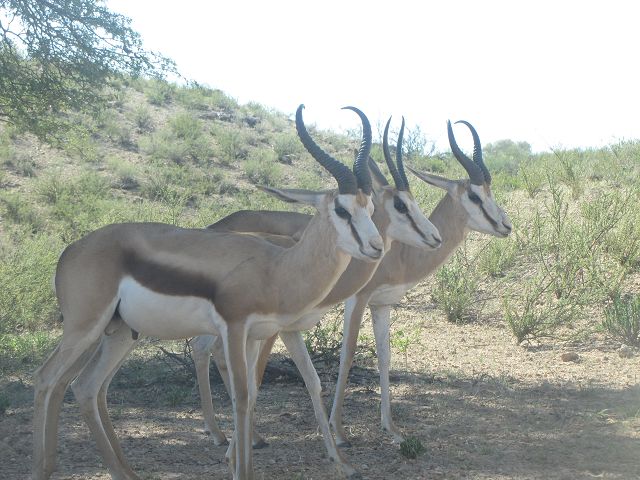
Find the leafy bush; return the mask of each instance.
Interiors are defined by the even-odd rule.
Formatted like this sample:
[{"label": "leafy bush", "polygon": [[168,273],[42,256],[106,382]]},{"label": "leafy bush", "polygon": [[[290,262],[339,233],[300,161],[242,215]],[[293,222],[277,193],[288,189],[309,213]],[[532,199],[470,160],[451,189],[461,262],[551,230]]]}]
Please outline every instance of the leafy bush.
[{"label": "leafy bush", "polygon": [[59,255],[63,249],[60,241],[47,235],[23,236],[18,246],[0,252],[0,283],[3,287],[0,291],[0,334],[8,334],[45,328],[54,320],[58,318],[57,303],[55,299],[51,281]]},{"label": "leafy bush", "polygon": [[131,112],[130,116],[138,131],[139,132],[149,132],[153,130],[153,119],[151,113],[149,109],[146,105],[139,105]]},{"label": "leafy bush", "polygon": [[292,133],[280,133],[275,136],[274,145],[274,149],[278,161],[282,163],[289,164],[301,154],[302,150],[302,145],[297,136]]},{"label": "leafy bush", "polygon": [[170,103],[174,97],[176,90],[175,86],[165,81],[159,80],[152,80],[147,83],[147,87],[145,91],[145,95],[150,103],[157,106],[162,106]]},{"label": "leafy bush", "polygon": [[36,163],[32,156],[27,152],[18,150],[14,146],[9,144],[5,145],[0,145],[0,163],[7,168],[13,171],[17,174],[26,177],[31,177],[35,176]]},{"label": "leafy bush", "polygon": [[170,160],[177,164],[182,164],[190,160],[203,164],[209,160],[213,153],[213,149],[203,132],[201,122],[186,112],[172,117],[169,121],[168,127],[140,139],[139,143],[142,150],[156,160]]},{"label": "leafy bush", "polygon": [[416,458],[426,450],[422,443],[418,438],[414,437],[409,437],[400,443],[400,451],[401,455],[407,458],[412,459]]},{"label": "leafy bush", "polygon": [[326,362],[336,363],[339,362],[340,351],[342,343],[342,317],[339,315],[331,319],[326,319],[322,322],[320,322],[312,329],[304,332],[304,339],[306,347],[313,359],[321,359]]},{"label": "leafy bush", "polygon": [[106,162],[110,170],[112,170],[116,177],[115,187],[127,190],[135,189],[139,186],[139,182],[137,179],[137,169],[132,163],[118,157],[109,157]]},{"label": "leafy bush", "polygon": [[248,151],[246,145],[247,143],[245,134],[240,130],[230,127],[217,128],[213,133],[217,144],[216,151],[221,163],[224,165],[232,165],[236,160],[246,158]]},{"label": "leafy bush", "polygon": [[501,277],[505,275],[507,270],[513,265],[516,259],[516,252],[517,254],[516,244],[511,238],[506,239],[492,239],[488,241],[482,251],[477,258],[477,267],[479,271],[492,277]]},{"label": "leafy bush", "polygon": [[245,162],[244,169],[248,179],[254,184],[270,186],[276,186],[281,180],[283,175],[281,167],[275,160],[273,152],[261,150],[254,153],[250,159]]},{"label": "leafy bush", "polygon": [[602,326],[609,336],[625,344],[633,346],[640,346],[640,296],[636,295],[625,295],[614,298],[611,304],[605,308],[605,315]]},{"label": "leafy bush", "polygon": [[464,252],[458,251],[450,261],[439,269],[435,276],[435,282],[431,294],[433,300],[436,305],[444,311],[448,320],[452,322],[461,322],[469,320],[476,300],[478,285],[478,279],[475,273],[466,260]]}]

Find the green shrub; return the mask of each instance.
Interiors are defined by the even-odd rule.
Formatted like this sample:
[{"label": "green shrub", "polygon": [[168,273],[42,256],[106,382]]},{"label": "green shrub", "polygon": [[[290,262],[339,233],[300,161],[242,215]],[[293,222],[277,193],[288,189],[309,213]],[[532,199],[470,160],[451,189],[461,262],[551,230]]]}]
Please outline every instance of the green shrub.
[{"label": "green shrub", "polygon": [[463,253],[459,251],[450,261],[439,269],[435,276],[435,282],[431,294],[433,300],[436,305],[443,310],[448,321],[455,322],[463,322],[471,319],[474,305],[476,301],[478,286],[478,280],[475,273],[466,260]]},{"label": "green shrub", "polygon": [[149,102],[150,103],[157,106],[162,106],[170,103],[174,97],[176,89],[174,85],[162,80],[152,80],[148,82],[145,94]]},{"label": "green shrub", "polygon": [[0,263],[0,283],[3,287],[0,291],[0,334],[8,334],[20,332],[25,330],[30,331],[43,328],[58,317],[57,307],[52,286],[52,279],[58,257],[62,250],[62,243],[58,240],[47,235],[40,235],[32,236],[24,236],[15,246],[1,252]]},{"label": "green shrub", "polygon": [[9,219],[14,223],[27,227],[31,233],[35,233],[41,230],[44,226],[44,222],[39,213],[31,201],[26,200],[23,195],[9,192],[0,192],[0,206],[2,206],[5,214],[5,218]]},{"label": "green shrub", "polygon": [[[169,160],[180,165],[190,160],[201,164],[207,162],[213,154],[213,149],[205,135],[203,135],[199,121],[186,115],[180,115],[171,119],[169,127],[144,137],[140,139],[139,144],[142,151],[156,160]],[[194,127],[193,131],[189,132],[189,126]]]},{"label": "green shrub", "polygon": [[342,342],[342,317],[339,315],[331,319],[325,319],[323,322],[319,322],[313,329],[304,332],[304,339],[306,347],[313,359],[321,359],[326,362],[338,364]]},{"label": "green shrub", "polygon": [[133,147],[134,144],[129,126],[125,124],[120,120],[111,120],[103,128],[104,132],[109,139],[117,145],[128,149]]},{"label": "green shrub", "polygon": [[262,150],[257,150],[244,164],[244,170],[247,177],[254,184],[270,186],[276,186],[281,180],[283,176],[282,168],[275,160],[273,152]]},{"label": "green shrub", "polygon": [[191,142],[195,141],[203,135],[203,130],[201,121],[188,112],[182,112],[170,118],[168,123],[172,132],[176,138]]},{"label": "green shrub", "polygon": [[246,136],[242,131],[232,127],[225,127],[223,128],[218,128],[213,132],[217,145],[216,153],[223,165],[230,165],[239,159],[246,158],[248,151],[246,145],[247,143]]},{"label": "green shrub", "polygon": [[521,179],[525,190],[530,198],[534,198],[541,191],[543,186],[545,183],[545,175],[541,169],[529,165],[521,164],[518,175]]},{"label": "green shrub", "polygon": [[401,455],[407,458],[412,459],[416,458],[426,450],[422,443],[418,438],[414,437],[409,437],[400,443],[400,447],[399,447]]},{"label": "green shrub", "polygon": [[81,128],[76,128],[71,130],[62,146],[65,151],[74,158],[79,158],[85,162],[93,164],[99,162],[103,156],[102,147],[93,139],[88,130]]},{"label": "green shrub", "polygon": [[625,295],[614,298],[611,304],[605,308],[605,316],[602,325],[607,334],[616,340],[628,345],[635,346],[640,346],[640,296],[636,295]]},{"label": "green shrub", "polygon": [[302,145],[296,134],[291,133],[280,133],[275,136],[273,147],[278,161],[286,164],[290,164],[299,156],[302,151]]},{"label": "green shrub", "polygon": [[559,326],[569,326],[574,320],[580,309],[581,305],[574,303],[571,298],[565,298],[557,299],[553,290],[553,282],[550,278],[550,273],[546,272],[529,279],[521,279],[514,291],[503,298],[503,306],[505,319],[518,344],[529,341],[552,336]]},{"label": "green shrub", "polygon": [[139,182],[136,177],[138,173],[134,164],[118,157],[109,157],[106,162],[109,168],[114,174],[116,177],[115,187],[127,190],[135,189],[139,186]]},{"label": "green shrub", "polygon": [[214,89],[194,83],[177,90],[176,97],[177,101],[181,103],[185,108],[196,110],[209,110],[207,109],[221,110],[225,112],[231,112],[239,107],[237,101],[232,98],[219,89]]},{"label": "green shrub", "polygon": [[152,115],[150,109],[145,105],[138,105],[131,113],[131,119],[137,128],[138,132],[148,132],[152,131],[154,127]]},{"label": "green shrub", "polygon": [[35,176],[36,161],[35,161],[29,152],[18,150],[12,145],[0,145],[0,163],[7,168],[13,171],[17,174],[26,177],[31,177]]},{"label": "green shrub", "polygon": [[52,349],[59,339],[58,330],[51,332],[51,324],[42,326],[43,330],[22,332],[18,333],[0,333],[0,375],[9,374],[16,372],[22,372],[26,370],[32,370],[41,364],[45,357]]},{"label": "green shrub", "polygon": [[516,242],[509,238],[507,239],[492,239],[488,241],[482,251],[477,258],[477,267],[479,271],[492,277],[501,277],[505,275],[507,270],[515,263],[516,255],[517,251]]}]

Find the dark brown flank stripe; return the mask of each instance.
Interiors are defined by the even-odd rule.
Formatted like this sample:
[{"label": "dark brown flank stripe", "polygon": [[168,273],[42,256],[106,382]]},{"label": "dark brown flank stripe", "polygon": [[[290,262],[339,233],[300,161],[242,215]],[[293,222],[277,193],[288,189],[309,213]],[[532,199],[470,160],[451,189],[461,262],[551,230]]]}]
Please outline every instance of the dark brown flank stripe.
[{"label": "dark brown flank stripe", "polygon": [[125,251],[123,255],[123,263],[124,271],[135,279],[140,284],[157,293],[174,296],[191,296],[206,299],[214,303],[215,296],[217,288],[214,282],[204,274],[189,272],[182,269],[161,264],[141,257],[132,251]]}]

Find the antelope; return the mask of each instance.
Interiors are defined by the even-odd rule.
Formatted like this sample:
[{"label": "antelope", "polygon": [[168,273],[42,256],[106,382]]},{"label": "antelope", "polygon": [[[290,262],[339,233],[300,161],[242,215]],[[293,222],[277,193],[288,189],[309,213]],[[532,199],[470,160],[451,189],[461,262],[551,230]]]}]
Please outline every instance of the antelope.
[{"label": "antelope", "polygon": [[[384,240],[386,249],[394,242],[401,242],[418,249],[437,249],[442,242],[437,231],[425,217],[411,194],[402,159],[402,146],[404,127],[403,119],[397,142],[396,157],[397,167],[392,160],[388,142],[390,118],[386,125],[383,138],[383,149],[384,157],[394,181],[395,188],[391,186],[370,156],[369,164],[374,180],[373,196],[374,210],[372,218]],[[291,245],[296,242],[309,223],[309,216],[293,212],[255,211],[238,211],[208,227],[213,230],[251,232],[267,236],[268,240]],[[196,370],[206,432],[211,434],[215,445],[226,444],[226,437],[216,423],[209,380],[209,364],[212,353],[228,391],[229,382],[221,339],[209,335],[197,337],[191,341],[192,353]],[[366,263],[353,258],[342,276],[331,291],[314,309],[299,320],[309,328],[319,322],[326,312],[335,305],[342,302],[360,290],[373,276],[377,263]],[[269,354],[278,335],[264,341],[259,357],[257,381],[259,385]],[[308,388],[314,405],[323,403],[318,388]],[[261,448],[267,444],[254,429],[253,448]],[[280,332],[281,337],[289,332]]]},{"label": "antelope", "polygon": [[330,420],[338,446],[350,446],[342,421],[343,406],[345,390],[356,347],[357,336],[365,309],[368,304],[371,313],[377,353],[381,392],[381,418],[382,428],[393,436],[394,442],[401,442],[405,439],[392,419],[389,383],[390,347],[389,336],[391,307],[399,302],[406,292],[443,265],[472,230],[505,239],[511,232],[512,224],[504,210],[496,203],[491,190],[491,175],[484,162],[479,135],[469,122],[461,120],[456,122],[463,124],[470,130],[474,145],[472,159],[466,156],[456,143],[451,123],[447,121],[448,140],[454,156],[467,172],[469,178],[464,180],[451,180],[435,175],[418,171],[409,167],[410,171],[427,183],[444,190],[446,194],[435,207],[428,219],[438,228],[442,238],[442,247],[436,251],[428,251],[399,243],[393,244],[368,284],[355,295],[348,299],[345,305],[345,318],[338,380]]},{"label": "antelope", "polygon": [[[139,478],[128,464],[108,415],[105,395],[112,378],[136,342],[139,334],[166,339],[190,338],[199,335],[215,335],[222,339],[233,405],[234,435],[226,454],[234,480],[254,479],[251,437],[256,390],[255,374],[259,342],[286,328],[291,333],[283,337],[306,382],[318,381],[297,328],[309,328],[297,322],[329,293],[353,257],[366,262],[377,262],[384,254],[384,242],[372,220],[371,179],[366,164],[371,146],[371,127],[365,115],[355,107],[345,107],[358,113],[363,125],[363,139],[354,166],[354,172],[322,150],[305,130],[301,104],[296,111],[296,128],[304,147],[337,181],[339,190],[321,192],[261,187],[282,200],[312,205],[317,211],[295,245],[287,249],[252,235],[199,229],[186,229],[158,223],[111,224],[95,231],[68,246],[59,258],[54,280],[57,297],[64,320],[63,337],[58,345],[34,375],[34,480],[47,480],[55,468],[58,420],[63,397],[69,383],[103,459],[113,479],[128,480]],[[324,410],[318,410],[328,453],[348,477],[358,474],[337,450]]]},{"label": "antelope", "polygon": [[[330,420],[338,446],[346,447],[350,445],[342,423],[342,410],[346,385],[356,346],[357,337],[365,307],[369,305],[373,321],[381,389],[381,421],[383,429],[391,434],[395,442],[402,442],[403,436],[392,420],[389,386],[390,347],[389,340],[391,306],[399,302],[406,292],[445,263],[471,230],[499,237],[507,237],[513,228],[508,217],[495,201],[491,189],[491,176],[484,162],[479,137],[475,129],[469,122],[462,120],[457,122],[466,125],[471,132],[474,144],[472,159],[466,156],[457,145],[450,120],[447,124],[448,138],[454,156],[470,177],[464,180],[451,180],[432,174],[420,172],[408,167],[411,172],[430,185],[443,189],[446,193],[435,208],[429,218],[439,231],[442,239],[442,246],[437,250],[426,250],[398,242],[393,243],[366,286],[345,301],[345,319],[338,380]],[[268,219],[262,214],[257,214],[243,225],[239,222],[233,228],[251,231],[252,225],[269,234],[288,236],[295,240],[309,218],[301,214],[278,214],[268,213]],[[203,408],[205,412],[205,427],[213,432],[212,423],[213,413],[207,414],[207,403],[204,399]],[[201,354],[196,341],[194,352],[200,363],[207,353]],[[221,361],[221,355],[214,352],[214,358]],[[267,360],[261,358],[261,368]],[[205,382],[199,380],[200,388]]]}]

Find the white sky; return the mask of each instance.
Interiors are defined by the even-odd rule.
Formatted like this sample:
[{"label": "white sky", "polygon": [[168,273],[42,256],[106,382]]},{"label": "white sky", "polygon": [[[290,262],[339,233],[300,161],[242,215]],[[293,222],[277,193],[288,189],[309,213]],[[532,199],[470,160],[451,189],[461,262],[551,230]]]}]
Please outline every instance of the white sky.
[{"label": "white sky", "polygon": [[[505,138],[528,141],[536,151],[557,147],[593,147],[640,137],[640,2],[615,0],[599,1],[502,1],[492,0],[386,1],[230,0],[226,1],[108,0],[110,8],[131,18],[147,47],[175,59],[183,76],[222,90],[242,103],[255,101],[291,114],[301,102],[305,104],[305,121],[336,130],[358,126],[357,116],[339,108],[350,104],[361,108],[375,125],[394,114],[396,129],[403,114],[409,126],[418,124],[428,139],[436,141],[439,149],[447,148],[445,119],[465,119],[474,124],[484,144]],[[460,133],[460,146],[465,146],[465,133]]]}]

